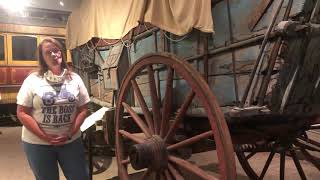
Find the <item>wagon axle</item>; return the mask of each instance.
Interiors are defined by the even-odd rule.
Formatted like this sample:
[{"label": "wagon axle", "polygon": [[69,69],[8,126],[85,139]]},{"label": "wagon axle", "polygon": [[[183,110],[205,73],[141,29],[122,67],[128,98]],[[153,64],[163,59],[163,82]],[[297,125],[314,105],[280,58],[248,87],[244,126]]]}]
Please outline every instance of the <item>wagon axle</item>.
[{"label": "wagon axle", "polygon": [[163,139],[157,135],[153,135],[151,138],[147,139],[144,143],[140,144],[136,144],[132,146],[131,147],[129,151],[129,156],[131,163],[132,167],[137,170],[138,170],[150,167],[154,170],[159,170],[167,168],[168,162],[168,154],[165,143]]}]

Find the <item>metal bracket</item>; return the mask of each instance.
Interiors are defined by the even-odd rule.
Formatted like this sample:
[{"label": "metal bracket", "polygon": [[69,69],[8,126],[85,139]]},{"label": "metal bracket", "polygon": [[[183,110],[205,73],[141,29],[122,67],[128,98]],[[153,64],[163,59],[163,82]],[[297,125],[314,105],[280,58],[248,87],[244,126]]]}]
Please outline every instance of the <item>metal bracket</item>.
[{"label": "metal bracket", "polygon": [[251,116],[265,114],[269,114],[271,113],[270,109],[265,106],[251,106],[249,107],[242,108],[238,107],[234,107],[229,113],[230,117],[236,117]]},{"label": "metal bracket", "polygon": [[301,22],[295,21],[282,21],[278,23],[278,24],[275,28],[276,33],[281,35],[284,36],[290,37],[297,36],[298,33],[302,32],[312,37],[316,36],[320,36],[320,24],[309,23],[303,24]]}]

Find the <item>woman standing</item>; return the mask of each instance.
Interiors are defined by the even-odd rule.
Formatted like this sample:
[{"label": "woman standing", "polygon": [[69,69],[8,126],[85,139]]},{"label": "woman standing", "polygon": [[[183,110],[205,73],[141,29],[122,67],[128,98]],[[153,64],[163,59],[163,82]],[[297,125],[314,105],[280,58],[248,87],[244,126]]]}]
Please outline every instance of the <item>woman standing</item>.
[{"label": "woman standing", "polygon": [[65,176],[69,180],[85,180],[89,179],[88,170],[85,159],[84,148],[81,142],[79,129],[87,114],[87,104],[90,100],[86,89],[83,82],[79,76],[68,69],[64,52],[61,44],[56,40],[52,38],[45,38],[38,46],[39,71],[31,74],[25,79],[17,96],[17,116],[23,125],[22,132],[22,139],[24,150],[31,168],[37,180],[59,180],[59,175],[58,164],[59,164]]}]

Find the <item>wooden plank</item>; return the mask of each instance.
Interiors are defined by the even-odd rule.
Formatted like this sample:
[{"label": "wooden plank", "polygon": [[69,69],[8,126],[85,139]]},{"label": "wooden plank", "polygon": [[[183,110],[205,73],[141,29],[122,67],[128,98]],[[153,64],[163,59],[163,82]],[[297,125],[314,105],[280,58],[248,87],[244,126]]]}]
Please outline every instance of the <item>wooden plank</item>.
[{"label": "wooden plank", "polygon": [[34,34],[44,35],[61,36],[65,36],[66,33],[65,28],[48,27],[32,26],[25,25],[9,24],[0,23],[0,32],[9,33],[18,33],[29,34],[36,35]]},{"label": "wooden plank", "polygon": [[0,67],[0,75],[1,73],[0,80],[0,85],[5,84],[9,83],[8,82],[8,76],[7,78],[8,71],[7,73],[8,69],[7,67]]},{"label": "wooden plank", "polygon": [[254,10],[251,14],[250,16],[251,18],[249,20],[248,26],[251,31],[253,30],[262,17],[263,15],[266,11],[273,1],[274,0],[262,0],[262,1]]},{"label": "wooden plank", "polygon": [[35,67],[11,67],[9,72],[10,72],[9,84],[16,85],[21,85],[26,77],[34,70],[37,68]]},{"label": "wooden plank", "polygon": [[319,21],[320,7],[320,1],[318,0],[317,1],[316,3],[310,19],[312,20],[309,20],[313,23],[319,23],[320,19]]},{"label": "wooden plank", "polygon": [[0,100],[0,104],[5,104],[16,103],[16,98],[18,91],[21,88],[19,87],[13,87],[7,88],[1,87],[0,90],[1,88],[0,94],[1,98]]}]

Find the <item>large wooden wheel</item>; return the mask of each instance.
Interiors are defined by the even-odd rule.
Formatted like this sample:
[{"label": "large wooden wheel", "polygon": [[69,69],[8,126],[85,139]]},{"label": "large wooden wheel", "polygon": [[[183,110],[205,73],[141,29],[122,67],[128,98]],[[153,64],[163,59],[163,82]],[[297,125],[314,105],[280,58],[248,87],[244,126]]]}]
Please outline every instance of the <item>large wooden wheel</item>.
[{"label": "large wooden wheel", "polygon": [[[317,179],[320,175],[320,144],[318,139],[315,139],[312,130],[303,132],[303,129],[302,132],[295,134],[289,134],[285,137],[279,137],[274,139],[274,141],[266,141],[265,143],[253,144],[243,144],[236,147],[236,153],[239,161],[242,167],[250,179],[256,180],[265,178],[269,172],[273,179],[277,174],[280,180],[285,179],[286,170],[290,171],[291,175],[295,168],[297,177],[304,180],[309,179]],[[319,138],[320,135],[318,130],[318,134],[316,138]],[[298,179],[291,176],[289,178]],[[315,175],[314,172],[318,172]]]},{"label": "large wooden wheel", "polygon": [[[218,103],[200,73],[187,63],[169,54],[164,53],[160,54],[151,54],[143,57],[131,66],[122,83],[119,94],[116,109],[116,153],[120,179],[129,179],[128,170],[128,166],[132,166],[134,169],[144,171],[140,178],[143,179],[191,179],[185,174],[192,174],[193,178],[200,179],[224,179],[233,180],[236,176],[234,153],[232,143],[227,125]],[[183,139],[178,142],[174,141],[177,130],[183,123],[187,110],[195,98],[204,108],[208,116],[208,120],[211,127],[206,131],[200,133]],[[216,176],[205,169],[184,157],[176,153],[177,150],[185,148],[204,139],[210,139],[214,139],[216,147],[216,151],[208,151],[214,153],[204,158],[207,159],[218,157],[218,175]],[[162,69],[160,73],[165,73],[165,83],[160,83],[164,85],[161,89],[165,91],[162,101],[159,95],[154,74],[155,68]],[[181,79],[189,86],[183,89],[189,91],[185,96],[181,93],[174,90],[173,86],[175,77]],[[147,88],[143,89],[138,85],[137,80],[143,73],[147,78]],[[144,116],[140,116],[136,109],[132,107],[131,101],[133,96],[134,91],[135,98]],[[179,99],[185,99],[178,105],[173,103],[173,96],[184,96]],[[135,132],[132,128],[135,124],[141,133]],[[148,101],[146,97],[141,94],[146,92],[150,94]],[[124,117],[125,113],[129,114],[131,118]],[[128,121],[134,125],[127,126]],[[177,112],[172,110],[177,108]]]}]

